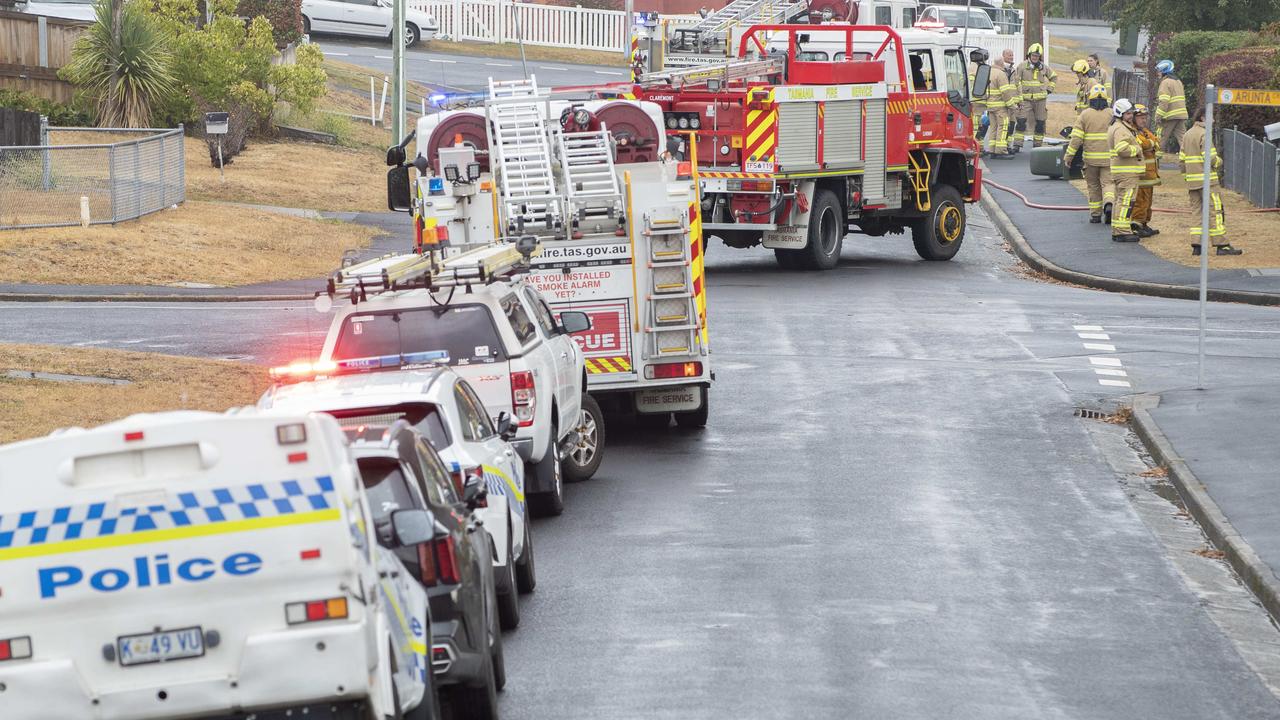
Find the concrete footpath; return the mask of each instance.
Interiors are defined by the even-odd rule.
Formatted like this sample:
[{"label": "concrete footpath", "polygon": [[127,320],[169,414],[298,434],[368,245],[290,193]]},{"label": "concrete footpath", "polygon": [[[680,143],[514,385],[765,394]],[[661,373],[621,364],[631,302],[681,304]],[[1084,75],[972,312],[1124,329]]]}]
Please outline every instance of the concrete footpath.
[{"label": "concrete footpath", "polygon": [[[1206,389],[1171,389],[1133,399],[1133,426],[1157,462],[1167,469],[1188,510],[1274,618],[1280,621],[1280,494],[1280,383],[1242,377],[1239,382],[1214,382]],[[1113,244],[1104,226],[1090,225],[1087,212],[1032,210],[1013,195],[988,187],[982,204],[1016,252],[1029,265],[1056,278],[1106,290],[1176,297],[1198,297],[1198,270],[1162,260],[1137,244]],[[987,177],[1033,196],[1037,202],[1054,205],[1084,205],[1084,196],[1067,182],[1030,176],[1025,152],[1014,160],[988,162]],[[1210,270],[1210,298],[1280,306],[1280,277],[1239,270]]]}]

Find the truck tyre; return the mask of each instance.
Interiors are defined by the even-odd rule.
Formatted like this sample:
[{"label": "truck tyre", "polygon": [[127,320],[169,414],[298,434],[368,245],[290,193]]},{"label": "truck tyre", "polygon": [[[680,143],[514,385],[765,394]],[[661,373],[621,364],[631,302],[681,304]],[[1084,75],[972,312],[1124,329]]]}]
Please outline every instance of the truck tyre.
[{"label": "truck tyre", "polygon": [[532,593],[536,587],[536,574],[534,550],[531,532],[531,524],[527,516],[524,525],[524,549],[521,557],[515,567],[517,588],[520,594]]},{"label": "truck tyre", "polygon": [[551,486],[552,490],[531,494],[528,498],[529,511],[538,517],[557,516],[563,513],[563,479],[556,439],[558,429],[553,421],[551,436],[548,442],[548,446],[541,460],[535,464],[526,465],[526,475],[532,474],[537,481],[536,485],[540,487]]},{"label": "truck tyre", "polygon": [[932,261],[943,261],[952,259],[959,250],[963,242],[967,222],[963,198],[953,186],[943,185],[934,188],[932,192],[932,207],[929,213],[912,223],[912,236],[915,249],[921,258]]},{"label": "truck tyre", "polygon": [[520,612],[516,582],[515,562],[512,553],[512,545],[509,528],[507,544],[507,564],[499,568],[495,568],[495,581],[499,621],[502,630],[510,630],[518,627],[520,620]]},{"label": "truck tyre", "polygon": [[677,425],[682,428],[704,428],[708,422],[709,404],[709,394],[708,390],[705,386],[700,388],[701,402],[701,407],[695,411],[673,413]]},{"label": "truck tyre", "polygon": [[774,249],[775,259],[780,268],[787,270],[793,270],[798,269],[800,260],[796,257],[800,251],[784,249]]},{"label": "truck tyre", "polygon": [[834,268],[839,260],[847,225],[840,202],[834,192],[823,188],[816,191],[811,207],[808,230],[807,246],[803,249],[796,251],[800,268],[812,270],[828,270]]},{"label": "truck tyre", "polygon": [[581,418],[577,429],[578,441],[569,452],[563,470],[565,480],[569,482],[580,482],[590,479],[597,471],[602,461],[606,435],[604,416],[598,403],[589,393],[584,393],[581,402]]}]

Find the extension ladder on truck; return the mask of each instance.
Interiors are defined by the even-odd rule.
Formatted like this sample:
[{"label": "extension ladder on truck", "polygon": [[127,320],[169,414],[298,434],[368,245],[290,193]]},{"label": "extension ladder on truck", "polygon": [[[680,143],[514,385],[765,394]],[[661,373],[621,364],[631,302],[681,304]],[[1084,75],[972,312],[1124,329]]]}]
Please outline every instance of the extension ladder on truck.
[{"label": "extension ladder on truck", "polygon": [[646,295],[645,359],[696,354],[700,337],[700,327],[692,267],[692,242],[701,242],[700,238],[690,239],[689,209],[681,206],[658,206],[644,213],[643,233],[648,239],[649,252],[646,261],[648,284]]},{"label": "extension ladder on truck", "polygon": [[486,103],[491,157],[498,178],[507,229],[510,234],[523,234],[525,225],[540,222],[551,228],[558,227],[561,221],[560,197],[556,190],[545,118],[549,95],[539,91],[535,75],[526,79],[503,81],[488,80],[489,98]]},{"label": "extension ladder on truck", "polygon": [[349,266],[334,273],[327,281],[326,293],[330,298],[346,294],[354,304],[366,300],[368,296],[391,291],[415,288],[435,289],[488,283],[506,277],[513,271],[527,265],[528,258],[540,253],[540,247],[531,241],[526,245],[499,243],[481,247],[443,259],[438,258],[435,253],[389,254]]},{"label": "extension ladder on truck", "polygon": [[571,212],[580,220],[591,214],[605,214],[612,217],[620,210],[622,202],[622,191],[615,171],[611,138],[602,122],[600,130],[569,133],[563,132],[557,133],[557,150],[563,171],[565,194]]}]

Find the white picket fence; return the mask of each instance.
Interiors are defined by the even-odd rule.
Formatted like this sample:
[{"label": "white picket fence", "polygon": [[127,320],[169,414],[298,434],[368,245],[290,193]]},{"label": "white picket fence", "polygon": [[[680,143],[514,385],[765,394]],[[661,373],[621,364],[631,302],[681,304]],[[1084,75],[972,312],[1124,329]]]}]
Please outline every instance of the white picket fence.
[{"label": "white picket fence", "polygon": [[629,42],[626,12],[619,11],[520,3],[504,0],[408,0],[409,7],[431,13],[439,24],[439,33],[451,40],[497,43],[516,42],[522,34],[526,44],[569,48],[622,52]]}]

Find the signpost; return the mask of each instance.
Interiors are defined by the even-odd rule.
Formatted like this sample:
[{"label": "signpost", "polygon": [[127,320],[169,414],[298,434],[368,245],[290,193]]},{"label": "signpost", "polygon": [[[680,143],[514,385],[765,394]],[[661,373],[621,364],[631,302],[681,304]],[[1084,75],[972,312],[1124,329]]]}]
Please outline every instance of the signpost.
[{"label": "signpost", "polygon": [[1280,107],[1280,91],[1251,89],[1217,88],[1210,83],[1205,89],[1205,126],[1203,182],[1202,187],[1200,285],[1199,294],[1198,389],[1205,389],[1204,372],[1207,294],[1208,262],[1210,243],[1210,209],[1212,205],[1211,184],[1213,177],[1213,109],[1215,104]]},{"label": "signpost", "polygon": [[228,132],[229,124],[229,112],[207,112],[205,115],[205,130],[207,135],[214,135],[218,136],[218,162],[220,173],[220,181],[225,181],[222,142],[222,137]]}]

